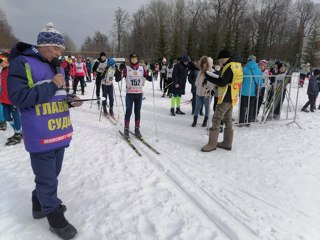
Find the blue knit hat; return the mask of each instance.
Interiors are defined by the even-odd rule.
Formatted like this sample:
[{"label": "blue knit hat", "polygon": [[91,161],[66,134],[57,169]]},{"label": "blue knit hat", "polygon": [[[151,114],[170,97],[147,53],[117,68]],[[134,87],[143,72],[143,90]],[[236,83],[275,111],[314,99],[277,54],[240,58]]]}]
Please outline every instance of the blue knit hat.
[{"label": "blue knit hat", "polygon": [[64,50],[65,48],[65,46],[64,39],[61,33],[54,28],[52,23],[48,22],[46,26],[39,34],[37,40],[37,46],[58,46],[63,48]]},{"label": "blue knit hat", "polygon": [[108,66],[110,66],[114,67],[116,63],[114,59],[112,58],[108,58],[107,63]]}]

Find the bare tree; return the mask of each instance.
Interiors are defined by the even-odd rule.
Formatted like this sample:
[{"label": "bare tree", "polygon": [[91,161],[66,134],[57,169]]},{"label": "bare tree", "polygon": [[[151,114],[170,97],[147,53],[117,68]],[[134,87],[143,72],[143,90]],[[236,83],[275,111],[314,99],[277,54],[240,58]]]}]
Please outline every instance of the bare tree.
[{"label": "bare tree", "polygon": [[93,38],[87,37],[81,47],[82,52],[83,51],[92,52],[102,52],[100,51],[110,52],[111,50],[110,43],[109,45],[108,37],[104,34],[98,31],[96,31],[94,36]]},{"label": "bare tree", "polygon": [[9,49],[13,47],[13,46],[18,40],[14,35],[10,26],[8,23],[5,13],[0,9],[0,48],[7,49]]},{"label": "bare tree", "polygon": [[68,52],[76,52],[77,50],[77,48],[75,44],[71,38],[68,34],[64,33],[63,36],[65,43],[65,51]]},{"label": "bare tree", "polygon": [[121,42],[122,38],[124,35],[128,30],[130,26],[130,18],[129,13],[125,10],[119,7],[118,7],[116,11],[115,10],[114,23],[114,35],[116,36],[117,42],[118,44],[117,49],[118,55],[121,51]]}]

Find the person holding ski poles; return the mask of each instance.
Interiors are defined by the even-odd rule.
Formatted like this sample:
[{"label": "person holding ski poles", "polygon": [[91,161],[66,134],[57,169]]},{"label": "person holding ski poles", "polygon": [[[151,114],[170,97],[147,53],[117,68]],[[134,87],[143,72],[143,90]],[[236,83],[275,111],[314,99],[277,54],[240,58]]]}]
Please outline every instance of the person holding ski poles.
[{"label": "person holding ski poles", "polygon": [[[93,67],[92,68],[92,72],[95,73],[96,73],[96,96],[99,100],[100,98],[100,92],[102,76],[101,76],[102,74],[105,70],[107,66],[107,60],[106,53],[101,51],[100,56],[96,61]],[[97,101],[98,105],[100,102],[101,101]]]},{"label": "person holding ski poles", "polygon": [[[63,239],[69,239],[74,238],[77,233],[76,228],[67,221],[64,215],[66,207],[57,196],[58,176],[61,170],[64,157],[65,148],[70,144],[73,130],[70,118],[69,106],[80,106],[83,102],[73,102],[69,105],[66,100],[67,96],[66,92],[63,88],[65,81],[62,67],[53,64],[62,53],[65,48],[64,39],[61,33],[54,29],[52,23],[48,23],[44,29],[39,33],[36,46],[30,44],[19,42],[11,51],[9,58],[10,64],[8,78],[8,92],[10,100],[14,106],[18,107],[21,115],[24,143],[26,151],[30,154],[32,170],[35,176],[36,187],[32,193],[32,212],[33,218],[38,219],[46,217],[49,223],[49,227],[51,231]],[[73,101],[80,98],[71,96]]]},{"label": "person holding ski poles", "polygon": [[106,116],[108,113],[106,106],[107,106],[107,97],[109,97],[109,112],[111,116],[114,116],[113,108],[114,102],[114,95],[113,97],[114,92],[113,81],[114,77],[120,74],[121,77],[121,72],[116,67],[116,63],[114,59],[112,58],[108,58],[107,63],[108,66],[101,76],[102,78],[101,82],[102,86],[102,93],[105,100],[102,101],[103,111]]},{"label": "person holding ski poles", "polygon": [[[137,53],[130,53],[129,59],[130,65],[121,67],[123,75],[126,81],[126,91],[127,89],[126,98],[126,109],[124,123],[124,135],[126,139],[130,139],[129,134],[130,118],[132,114],[132,109],[134,104],[135,122],[135,135],[138,137],[142,137],[140,130],[140,126],[142,99],[143,88],[145,79],[152,82],[152,76],[148,75],[147,69],[139,65],[139,59]],[[122,80],[121,76],[117,76],[116,81],[118,82]]]}]

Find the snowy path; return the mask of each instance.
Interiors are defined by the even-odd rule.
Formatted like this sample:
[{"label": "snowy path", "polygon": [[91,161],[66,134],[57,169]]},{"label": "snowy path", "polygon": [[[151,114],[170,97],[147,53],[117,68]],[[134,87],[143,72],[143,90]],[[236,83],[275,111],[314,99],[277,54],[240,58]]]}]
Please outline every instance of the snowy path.
[{"label": "snowy path", "polygon": [[[246,128],[236,128],[233,150],[230,152],[219,149],[210,153],[203,153],[199,150],[207,141],[206,129],[199,125],[195,129],[190,126],[192,120],[190,103],[181,106],[186,115],[173,117],[169,115],[170,102],[168,98],[161,98],[161,92],[156,89],[156,97],[159,143],[155,139],[151,84],[147,83],[145,87],[146,100],[143,101],[141,131],[147,141],[159,151],[160,155],[155,154],[134,138],[131,139],[143,156],[139,158],[117,133],[124,125],[114,126],[104,118],[98,123],[99,113],[95,102],[90,109],[90,102],[86,102],[82,108],[71,110],[71,118],[75,131],[71,146],[67,149],[63,168],[59,180],[59,194],[68,208],[65,216],[78,228],[79,233],[76,239],[186,239],[245,240],[249,239],[278,240],[320,240],[320,194],[318,188],[320,181],[320,166],[318,152],[320,142],[318,127],[320,112],[306,114],[299,112],[299,122],[303,127],[302,131],[293,124],[285,127],[285,122],[278,122]],[[0,239],[8,240],[59,239],[48,231],[47,220],[32,220],[30,194],[33,187],[33,176],[28,156],[22,145],[4,147],[5,139],[13,133],[8,130],[0,134],[0,207]],[[299,109],[307,100],[304,88],[300,94]],[[93,84],[89,83],[85,98],[91,96]],[[189,95],[183,98],[184,101],[190,99]],[[119,119],[123,119],[122,111]]]}]

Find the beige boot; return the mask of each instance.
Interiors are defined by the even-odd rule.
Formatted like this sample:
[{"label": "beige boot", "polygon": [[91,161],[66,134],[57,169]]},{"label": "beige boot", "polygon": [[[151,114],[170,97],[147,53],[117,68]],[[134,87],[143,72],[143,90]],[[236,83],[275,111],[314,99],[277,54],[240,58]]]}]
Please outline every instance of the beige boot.
[{"label": "beige boot", "polygon": [[226,150],[230,150],[232,149],[233,135],[234,132],[233,129],[226,129],[225,127],[224,132],[224,136],[223,141],[218,143],[217,146],[218,148],[222,148]]},{"label": "beige boot", "polygon": [[219,135],[219,131],[210,131],[209,136],[209,140],[208,144],[201,148],[201,151],[205,152],[209,152],[213,150],[216,150],[217,146],[218,137]]}]

